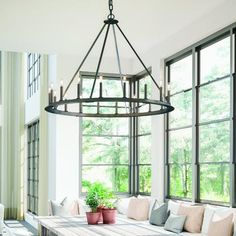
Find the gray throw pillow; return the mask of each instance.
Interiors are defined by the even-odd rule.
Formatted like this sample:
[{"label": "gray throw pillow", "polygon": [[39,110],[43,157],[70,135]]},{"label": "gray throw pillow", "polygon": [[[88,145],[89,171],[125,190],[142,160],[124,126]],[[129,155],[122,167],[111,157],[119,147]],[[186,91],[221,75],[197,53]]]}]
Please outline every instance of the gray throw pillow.
[{"label": "gray throw pillow", "polygon": [[176,233],[181,233],[183,230],[184,225],[186,218],[186,216],[182,215],[177,215],[171,214],[167,220],[164,226],[164,229],[168,231],[170,231]]},{"label": "gray throw pillow", "polygon": [[168,217],[168,213],[167,212],[168,208],[168,204],[166,203],[163,204],[159,207],[155,209],[155,207],[157,203],[157,201],[155,201],[155,202],[152,209],[149,221],[149,223],[155,225],[159,226],[163,226],[165,224]]}]

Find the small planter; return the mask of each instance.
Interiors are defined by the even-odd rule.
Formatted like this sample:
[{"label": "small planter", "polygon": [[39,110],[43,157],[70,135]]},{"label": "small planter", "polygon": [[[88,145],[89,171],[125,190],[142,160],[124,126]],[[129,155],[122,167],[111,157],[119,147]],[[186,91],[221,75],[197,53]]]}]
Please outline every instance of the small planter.
[{"label": "small planter", "polygon": [[103,208],[102,211],[103,220],[103,224],[115,224],[116,222],[116,209]]},{"label": "small planter", "polygon": [[97,213],[90,212],[86,212],[86,215],[88,224],[93,225],[98,224],[101,214],[101,212],[95,212]]},{"label": "small planter", "polygon": [[100,215],[99,222],[103,222],[103,218],[102,211],[104,207],[103,206],[99,206],[98,208],[97,206],[97,212],[100,212]]}]

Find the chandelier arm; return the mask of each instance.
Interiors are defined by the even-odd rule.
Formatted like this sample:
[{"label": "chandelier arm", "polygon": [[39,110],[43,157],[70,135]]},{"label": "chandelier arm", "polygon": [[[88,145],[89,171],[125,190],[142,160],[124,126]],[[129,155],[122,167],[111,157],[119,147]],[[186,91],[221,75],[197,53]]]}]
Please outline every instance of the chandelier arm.
[{"label": "chandelier arm", "polygon": [[122,30],[119,26],[120,25],[116,24],[117,27],[123,36],[130,47],[139,60],[140,62],[143,66],[146,71],[151,78],[158,89],[160,90],[160,88],[156,81],[155,80],[146,66],[136,51],[126,36]]},{"label": "chandelier arm", "polygon": [[[117,58],[118,67],[120,76],[121,87],[122,89],[123,97],[127,96],[125,95],[124,86],[122,79],[122,72],[120,58],[119,52],[117,39],[116,34],[114,23],[112,26],[114,38],[116,52]],[[127,105],[125,101],[125,105],[126,111],[127,113]]]},{"label": "chandelier arm", "polygon": [[65,90],[63,94],[63,98],[65,96],[68,90],[75,78],[79,72],[84,63],[92,50],[97,41],[102,33],[106,25],[105,23],[103,26],[96,37],[91,46],[87,52],[84,58],[76,71],[73,76]]},{"label": "chandelier arm", "polygon": [[96,82],[100,67],[102,60],[105,47],[109,31],[110,27],[110,24],[108,24],[104,40],[102,48],[99,59],[96,71],[95,77],[92,88],[90,96],[90,98],[92,98]]}]

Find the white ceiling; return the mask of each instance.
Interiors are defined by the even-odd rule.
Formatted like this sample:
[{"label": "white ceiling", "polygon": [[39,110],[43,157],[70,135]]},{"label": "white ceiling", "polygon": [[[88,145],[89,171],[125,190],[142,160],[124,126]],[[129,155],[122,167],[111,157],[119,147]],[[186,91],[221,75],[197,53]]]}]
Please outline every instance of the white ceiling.
[{"label": "white ceiling", "polygon": [[[46,53],[77,54],[85,53],[97,33],[102,26],[102,22],[108,13],[108,0],[0,0],[0,49],[14,51],[28,51]],[[139,52],[144,52],[168,37],[186,27],[193,22],[207,14],[213,14],[215,8],[218,8],[229,0],[126,0],[114,0],[114,13],[120,22],[120,25],[132,43]],[[121,51],[123,55],[129,57],[129,53],[125,49]],[[108,48],[107,55],[110,56],[110,52]]]}]

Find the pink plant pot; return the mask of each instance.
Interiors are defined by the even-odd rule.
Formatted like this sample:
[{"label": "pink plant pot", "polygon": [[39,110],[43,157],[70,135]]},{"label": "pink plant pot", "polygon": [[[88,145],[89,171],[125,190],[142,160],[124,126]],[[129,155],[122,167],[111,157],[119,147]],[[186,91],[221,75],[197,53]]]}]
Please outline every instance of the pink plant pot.
[{"label": "pink plant pot", "polygon": [[116,222],[116,211],[117,213],[116,209],[108,209],[104,208],[103,210],[102,208],[103,223],[104,224],[115,224]]},{"label": "pink plant pot", "polygon": [[86,215],[88,224],[93,225],[98,224],[101,213],[102,212],[95,212],[97,213],[90,212],[86,212]]},{"label": "pink plant pot", "polygon": [[97,207],[97,212],[100,212],[100,215],[99,222],[103,222],[103,218],[102,211],[103,207]]}]

